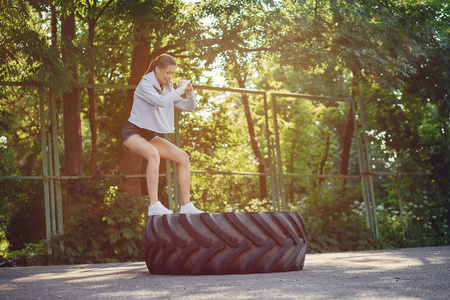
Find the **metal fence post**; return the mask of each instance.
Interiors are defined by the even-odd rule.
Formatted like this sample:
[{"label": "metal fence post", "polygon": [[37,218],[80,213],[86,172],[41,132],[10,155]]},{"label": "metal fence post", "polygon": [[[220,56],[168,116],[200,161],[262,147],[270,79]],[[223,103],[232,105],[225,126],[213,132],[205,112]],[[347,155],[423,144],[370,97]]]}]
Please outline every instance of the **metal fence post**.
[{"label": "metal fence post", "polygon": [[[367,224],[368,228],[370,228],[377,239],[379,238],[376,215],[376,211],[373,188],[373,184],[370,171],[370,161],[368,151],[368,145],[363,145],[364,140],[361,137],[359,131],[358,120],[356,117],[356,103],[353,98],[351,102],[351,107],[353,111],[354,131],[356,142],[358,157],[358,162],[360,171],[362,192],[365,205],[366,219]],[[363,131],[365,130],[365,126],[363,123]],[[365,135],[364,131],[362,134]],[[367,144],[367,139],[365,141]]]},{"label": "metal fence post", "polygon": [[47,142],[46,133],[45,110],[45,106],[44,93],[43,89],[39,86],[39,97],[40,119],[40,133],[41,137],[42,157],[42,171],[43,175],[44,197],[46,227],[47,252],[50,256],[52,254],[51,243],[50,245],[52,235],[51,228],[50,203],[49,191],[48,172],[48,163]]},{"label": "metal fence post", "polygon": [[363,161],[362,148],[360,141],[357,123],[356,112],[356,106],[354,101],[353,98],[350,104],[353,111],[353,120],[355,125],[354,128],[354,132],[356,143],[359,170],[361,181],[362,195],[365,206],[366,224],[368,229],[371,229],[371,221],[370,208],[369,210],[370,204],[367,196],[366,187],[364,173]]},{"label": "metal fence post", "polygon": [[269,176],[270,183],[271,189],[271,196],[273,205],[273,209],[275,210],[276,196],[277,195],[274,177],[273,168],[273,163],[272,144],[273,144],[269,127],[268,107],[267,98],[267,93],[266,91],[263,95],[264,104],[265,126],[265,134],[267,146],[267,151],[268,159],[267,161],[268,165],[266,169],[266,177]]},{"label": "metal fence post", "polygon": [[[180,211],[181,207],[181,200],[179,191],[178,180],[178,172],[176,163],[172,163],[173,172],[174,176],[174,190],[175,198],[174,196],[175,201],[174,206],[174,212],[177,213]],[[179,125],[180,115],[180,111],[176,110],[175,113],[175,144],[178,148],[179,147],[181,146],[180,135],[180,129]]]},{"label": "metal fence post", "polygon": [[372,206],[373,222],[373,226],[375,231],[375,235],[378,240],[379,237],[376,208],[375,195],[373,184],[373,180],[371,160],[370,151],[369,145],[367,137],[365,110],[363,98],[361,98],[360,107],[361,114],[362,138],[363,145],[366,156],[366,162],[367,174],[367,179],[369,198]]},{"label": "metal fence post", "polygon": [[[172,174],[170,166],[171,166],[171,162],[167,159],[165,160],[166,170],[167,187],[169,207],[170,210],[174,210],[173,192],[172,179]],[[168,139],[168,134],[164,134],[165,139],[169,140]]]},{"label": "metal fence post", "polygon": [[397,171],[396,176],[397,192],[399,208],[401,225],[402,231],[402,237],[404,241],[405,239],[405,234],[404,221],[402,204],[402,200],[400,188],[400,172],[399,174]]},{"label": "metal fence post", "polygon": [[286,203],[284,187],[283,174],[282,163],[281,150],[278,123],[277,117],[276,96],[275,94],[271,94],[271,98],[273,114],[274,131],[275,135],[276,159],[276,165],[275,170],[276,168],[277,174],[276,179],[278,187],[279,195],[277,195],[277,202],[279,203],[281,199],[281,210],[286,210]]},{"label": "metal fence post", "polygon": [[[56,104],[54,93],[50,93],[51,122],[51,130],[53,150],[53,161],[55,180],[55,186],[56,202],[57,214],[58,234],[61,235],[64,233],[63,217],[62,196],[61,186],[60,169],[59,155],[58,138],[57,127]],[[61,251],[65,248],[61,243],[60,245]]]},{"label": "metal fence post", "polygon": [[54,180],[54,170],[53,161],[52,144],[52,140],[51,133],[47,130],[46,134],[47,136],[48,157],[49,167],[49,182],[50,198],[50,202],[51,222],[52,236],[56,235],[57,234],[56,221],[55,189]]}]

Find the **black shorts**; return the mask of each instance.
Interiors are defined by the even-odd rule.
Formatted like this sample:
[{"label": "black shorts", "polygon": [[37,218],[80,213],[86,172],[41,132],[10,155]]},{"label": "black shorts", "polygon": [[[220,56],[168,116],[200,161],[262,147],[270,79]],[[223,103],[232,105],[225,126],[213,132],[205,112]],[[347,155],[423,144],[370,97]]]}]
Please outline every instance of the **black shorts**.
[{"label": "black shorts", "polygon": [[141,128],[128,121],[127,122],[123,129],[121,133],[121,138],[122,146],[126,140],[132,136],[137,134],[145,139],[149,142],[151,142],[154,138],[158,136],[157,133],[153,132],[153,131]]}]

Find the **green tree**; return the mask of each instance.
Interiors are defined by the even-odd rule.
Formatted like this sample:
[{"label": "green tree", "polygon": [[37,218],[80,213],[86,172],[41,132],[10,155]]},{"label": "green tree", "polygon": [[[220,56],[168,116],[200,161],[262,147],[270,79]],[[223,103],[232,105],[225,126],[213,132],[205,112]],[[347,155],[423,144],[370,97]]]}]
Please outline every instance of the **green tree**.
[{"label": "green tree", "polygon": [[[292,1],[283,2],[286,11],[281,22],[288,25],[275,38],[274,42],[278,45],[277,50],[280,54],[282,64],[290,65],[299,70],[311,69],[322,70],[334,65],[347,75],[351,83],[351,97],[355,99],[366,94],[373,82],[377,82],[384,88],[398,88],[402,82],[401,76],[410,76],[416,71],[409,58],[413,56],[417,56],[424,51],[425,44],[420,36],[416,34],[416,28],[412,28],[408,25],[415,22],[414,10],[408,7],[419,7],[423,5],[408,2],[402,3],[395,1],[382,2],[375,1],[307,1],[300,3]],[[344,175],[348,174],[348,167],[351,144],[354,128],[353,117],[354,112],[350,108],[345,129],[341,159],[340,173]]]},{"label": "green tree", "polygon": [[[67,81],[70,75],[65,69],[59,57],[49,45],[47,36],[42,35],[42,25],[46,22],[27,1],[1,1],[0,22],[2,26],[2,34],[0,40],[0,77],[2,81],[34,82],[38,84],[44,89],[57,89],[61,92],[68,91],[70,87]],[[9,87],[1,86],[0,95],[2,117],[0,137],[2,141],[2,176],[8,176],[33,175],[37,176],[41,175],[40,132],[46,128],[40,128],[37,110],[39,95],[36,87]],[[10,250],[20,249],[27,242],[37,242],[45,235],[42,183],[38,181],[21,181],[8,179],[2,181],[2,194],[0,198],[2,209],[2,230],[6,230],[6,236],[10,243]]]},{"label": "green tree", "polygon": [[[95,84],[95,47],[94,43],[95,43],[96,28],[98,20],[102,17],[108,8],[114,1],[110,0],[105,3],[100,3],[96,0],[93,1],[86,1],[88,28],[88,44],[87,48],[88,57],[87,62],[89,67],[88,84]],[[88,93],[89,99],[89,115],[91,138],[91,145],[90,174],[94,176],[96,175],[97,166],[98,146],[97,130],[98,122],[96,111],[96,106],[95,89],[90,88]]]},{"label": "green tree", "polygon": [[415,15],[416,23],[413,25],[424,29],[422,38],[428,45],[422,55],[409,58],[417,72],[414,76],[400,77],[404,84],[396,95],[388,95],[384,101],[369,100],[366,108],[372,119],[369,125],[374,130],[370,136],[376,156],[381,162],[377,162],[377,170],[399,172],[398,176],[377,189],[383,200],[384,210],[381,214],[383,240],[392,245],[408,246],[448,244],[449,240],[449,197],[448,180],[449,159],[448,155],[449,143],[448,136],[449,122],[448,97],[449,63],[448,8],[442,1],[429,1],[427,8],[410,6],[411,14]]},{"label": "green tree", "polygon": [[[215,61],[220,61],[222,72],[230,85],[245,88],[249,87],[249,78],[254,75],[253,69],[255,69],[262,57],[270,48],[268,36],[271,28],[267,25],[276,19],[278,8],[272,1],[232,1],[206,1],[200,4],[202,17],[210,20],[211,24],[202,43],[203,48],[201,57],[205,59],[207,65]],[[256,133],[248,95],[242,93],[242,101],[251,147],[253,151],[259,173],[266,174],[266,169],[263,156]],[[265,176],[259,176],[260,199],[267,198],[267,185]]]},{"label": "green tree", "polygon": [[[39,15],[34,11],[28,1],[13,1],[1,0],[0,5],[2,8],[0,12],[0,21],[2,25],[2,34],[0,40],[0,79],[6,81],[19,81],[27,82],[32,81],[40,83],[45,87],[57,90],[61,92],[69,91],[70,87],[68,80],[70,75],[65,68],[58,56],[49,45],[47,36],[41,34],[41,25],[47,21],[44,19],[40,19]],[[29,22],[23,22],[23,20],[29,20]]]},{"label": "green tree", "polygon": [[[131,71],[128,83],[132,85],[138,84],[148,67],[150,62],[161,54],[168,53],[176,58],[181,59],[192,58],[188,51],[191,47],[192,43],[197,37],[197,21],[190,15],[190,11],[185,9],[184,4],[180,1],[167,1],[163,0],[156,3],[152,1],[137,2],[123,1],[117,8],[127,12],[124,16],[124,20],[133,23],[131,30],[132,34],[133,46],[131,65]],[[141,173],[141,159],[132,153],[124,151],[122,161],[122,170],[124,174],[137,174]],[[123,182],[122,191],[132,197],[141,195],[140,179],[126,178]],[[133,99],[134,91],[129,89],[127,102],[128,114],[131,110]]]},{"label": "green tree", "polygon": [[[82,145],[81,126],[81,107],[79,90],[77,86],[78,82],[78,67],[77,50],[74,44],[77,30],[75,12],[76,8],[74,0],[70,0],[61,7],[61,53],[63,61],[72,75],[70,82],[72,88],[71,91],[63,94],[64,147],[65,167],[65,175],[83,175]],[[74,215],[79,211],[80,207],[78,206],[67,204],[73,208],[69,208],[69,215]]]}]

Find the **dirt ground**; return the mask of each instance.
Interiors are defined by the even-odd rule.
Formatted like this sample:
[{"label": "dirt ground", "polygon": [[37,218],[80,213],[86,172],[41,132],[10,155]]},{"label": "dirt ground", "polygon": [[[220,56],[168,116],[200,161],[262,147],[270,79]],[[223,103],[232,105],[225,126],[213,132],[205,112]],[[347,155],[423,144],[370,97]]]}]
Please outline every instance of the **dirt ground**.
[{"label": "dirt ground", "polygon": [[321,254],[307,254],[304,270],[295,272],[237,275],[205,276],[178,276],[150,274],[144,262],[105,264],[51,266],[35,267],[9,267],[0,268],[0,299],[181,299],[384,299],[450,299],[450,247],[437,247]]}]

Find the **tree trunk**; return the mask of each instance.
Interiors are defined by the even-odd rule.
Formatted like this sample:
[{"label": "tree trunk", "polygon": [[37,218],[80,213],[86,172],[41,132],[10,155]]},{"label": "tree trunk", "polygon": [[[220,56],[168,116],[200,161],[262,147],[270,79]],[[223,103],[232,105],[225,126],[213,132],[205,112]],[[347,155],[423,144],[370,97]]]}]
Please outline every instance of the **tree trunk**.
[{"label": "tree trunk", "polygon": [[[292,142],[291,151],[290,149],[290,154],[289,167],[288,165],[289,171],[290,173],[294,173],[294,165],[295,155],[295,151],[297,147],[297,140],[294,138]],[[288,200],[289,198],[293,204],[294,200],[294,180],[291,179],[290,181],[289,188],[289,196]]]},{"label": "tree trunk", "polygon": [[[61,21],[62,58],[72,72],[73,78],[73,87],[72,92],[63,94],[64,126],[65,161],[65,175],[83,175],[82,146],[81,128],[80,107],[80,101],[79,92],[77,87],[78,79],[78,65],[76,61],[76,55],[74,47],[72,43],[75,37],[76,29],[74,12],[67,14],[62,14]],[[82,207],[81,201],[65,201],[65,209],[67,213],[66,217],[69,218],[78,214]]]},{"label": "tree trunk", "polygon": [[[355,128],[354,119],[353,115],[354,115],[353,107],[351,105],[347,118],[346,125],[344,130],[343,147],[341,158],[340,175],[348,175],[348,170],[350,154],[352,140]],[[356,90],[359,85],[357,81],[354,76],[352,83],[352,93],[351,97],[355,100],[356,94]],[[344,178],[344,187],[346,183],[346,181]]]},{"label": "tree trunk", "polygon": [[[139,34],[140,30],[137,30],[136,39],[136,43],[133,49],[131,65],[131,73],[128,84],[133,85],[137,85],[148,67],[150,60],[150,42],[145,37],[144,33]],[[138,156],[128,151],[124,151],[122,159],[122,171],[124,175],[136,174],[140,174],[142,159]],[[123,181],[122,192],[126,193],[131,198],[137,197],[141,196],[140,179],[138,178],[124,178]],[[134,90],[128,90],[127,104],[128,108],[127,114],[129,115],[133,104]]]},{"label": "tree trunk", "polygon": [[[88,90],[89,106],[89,116],[91,136],[91,147],[90,170],[90,175],[95,176],[96,172],[98,145],[97,131],[98,123],[96,115],[95,90],[93,87]],[[91,15],[95,12],[96,4],[95,0],[92,8],[93,12],[90,12],[90,16],[88,18],[89,27],[88,30],[88,39],[89,43],[88,46],[90,66],[89,67],[88,84],[95,84],[94,75],[94,43],[95,33],[96,19]]]},{"label": "tree trunk", "polygon": [[[247,94],[242,94],[242,100],[244,108],[245,116],[246,117],[248,130],[253,151],[258,163],[258,172],[264,174],[265,174],[265,168],[262,155],[259,148],[254,129],[253,119],[252,119],[249,102]],[[261,199],[267,198],[267,184],[265,175],[260,175],[259,178],[260,200]],[[240,88],[245,88],[245,79],[238,78],[238,83]]]},{"label": "tree trunk", "polygon": [[[320,170],[319,175],[323,175],[324,168],[328,157],[330,144],[330,136],[327,136],[325,137],[326,141],[326,145],[325,154],[321,162],[320,166]],[[322,178],[320,178],[319,181],[319,186],[321,186],[324,179]]]},{"label": "tree trunk", "polygon": [[[95,79],[94,75],[95,69],[95,57],[94,50],[95,30],[98,19],[101,17],[108,7],[112,2],[112,0],[109,0],[97,14],[97,0],[94,0],[91,5],[88,9],[88,22],[89,26],[88,31],[88,38],[89,67],[88,84],[95,84]],[[89,106],[89,115],[91,134],[91,148],[90,171],[90,175],[96,176],[96,171],[98,151],[98,135],[97,131],[98,127],[98,121],[96,115],[96,106],[95,89],[93,88],[88,90]]]},{"label": "tree trunk", "polygon": [[56,7],[53,1],[51,4],[51,43],[52,41],[51,46],[56,52],[57,46],[57,16]]},{"label": "tree trunk", "polygon": [[65,161],[66,175],[83,175],[82,152],[81,123],[80,112],[80,100],[78,88],[76,86],[78,82],[78,65],[74,58],[76,54],[72,43],[75,37],[75,33],[76,29],[75,24],[75,17],[72,12],[70,15],[62,17],[61,24],[62,46],[62,58],[65,63],[69,63],[68,68],[72,71],[74,87],[71,93],[63,93],[64,122]]}]

